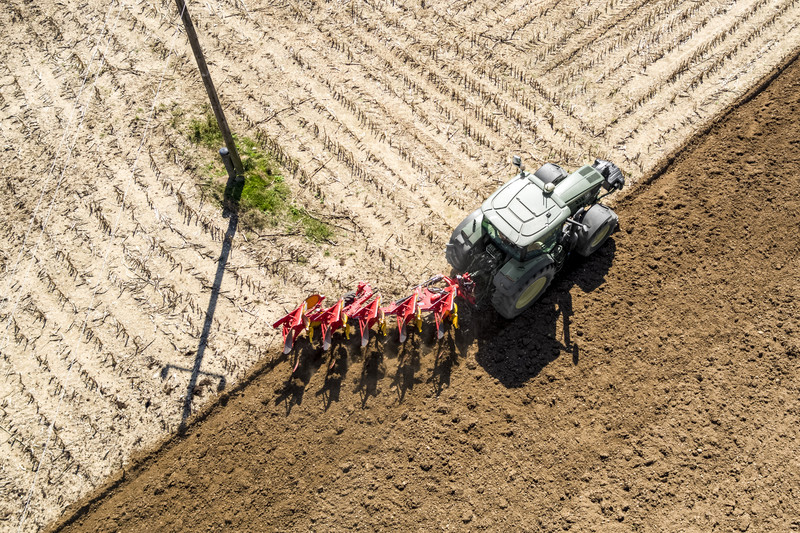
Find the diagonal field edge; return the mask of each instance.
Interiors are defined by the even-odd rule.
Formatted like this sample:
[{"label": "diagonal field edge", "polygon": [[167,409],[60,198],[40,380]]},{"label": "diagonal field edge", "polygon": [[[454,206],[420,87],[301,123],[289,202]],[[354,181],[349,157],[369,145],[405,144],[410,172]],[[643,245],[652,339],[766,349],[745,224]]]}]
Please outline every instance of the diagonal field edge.
[{"label": "diagonal field edge", "polygon": [[[190,436],[199,425],[218,410],[224,408],[230,399],[236,396],[257,378],[275,368],[285,357],[281,355],[257,362],[245,376],[228,391],[222,392],[188,420],[184,431],[166,436],[146,450],[131,457],[129,466],[112,475],[108,481],[89,495],[67,507],[61,518],[49,525],[44,531],[51,532],[58,531],[72,524],[90,512],[95,506],[113,495],[114,491],[158,460],[163,453]],[[736,100],[670,153],[665,156],[646,174],[629,189],[615,203],[627,204],[665,173],[676,161],[690,150],[715,127],[728,118],[735,110],[751,101],[765,90],[781,74],[800,59],[800,47],[797,47],[747,92]]]}]

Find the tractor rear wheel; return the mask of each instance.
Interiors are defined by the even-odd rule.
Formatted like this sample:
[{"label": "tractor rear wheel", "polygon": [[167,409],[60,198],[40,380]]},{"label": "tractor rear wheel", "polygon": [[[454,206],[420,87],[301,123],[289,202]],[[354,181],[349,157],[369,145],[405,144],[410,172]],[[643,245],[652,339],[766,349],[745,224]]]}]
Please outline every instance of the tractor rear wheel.
[{"label": "tractor rear wheel", "polygon": [[555,270],[554,265],[550,264],[534,272],[531,276],[524,276],[518,283],[511,287],[511,293],[505,293],[497,290],[492,296],[492,303],[499,314],[508,319],[512,319],[520,315],[537,301],[549,286],[555,274]]}]

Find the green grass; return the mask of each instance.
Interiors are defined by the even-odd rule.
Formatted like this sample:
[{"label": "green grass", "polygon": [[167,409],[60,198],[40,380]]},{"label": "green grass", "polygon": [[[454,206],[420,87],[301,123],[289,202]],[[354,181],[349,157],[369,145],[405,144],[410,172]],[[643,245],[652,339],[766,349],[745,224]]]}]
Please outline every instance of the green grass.
[{"label": "green grass", "polygon": [[[310,215],[305,209],[295,206],[291,201],[291,190],[278,171],[279,167],[268,153],[264,152],[253,139],[234,137],[242,163],[245,178],[243,186],[233,190],[226,191],[227,174],[222,163],[218,158],[204,167],[205,178],[201,187],[222,205],[233,202],[237,203],[239,219],[245,229],[258,232],[266,227],[283,227],[286,231],[300,233],[315,243],[329,242],[334,235],[333,230],[324,222]],[[189,140],[195,144],[217,151],[224,143],[214,115],[208,109],[201,118],[190,120],[188,134]]]},{"label": "green grass", "polygon": [[329,242],[333,236],[333,232],[329,226],[322,221],[312,217],[305,210],[290,206],[290,219],[293,223],[298,224],[304,231],[305,236],[310,240],[314,242]]},{"label": "green grass", "polygon": [[201,119],[191,119],[190,126],[189,139],[195,144],[201,145],[211,149],[217,149],[224,145],[222,136],[213,113],[207,111]]}]

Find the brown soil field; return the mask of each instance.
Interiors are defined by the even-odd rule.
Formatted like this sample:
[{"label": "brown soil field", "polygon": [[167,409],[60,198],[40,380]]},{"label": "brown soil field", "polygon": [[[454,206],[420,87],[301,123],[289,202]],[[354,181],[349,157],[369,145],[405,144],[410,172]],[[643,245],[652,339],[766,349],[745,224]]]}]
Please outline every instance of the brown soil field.
[{"label": "brown soil field", "polygon": [[[335,355],[332,373],[315,348],[299,350],[303,372],[287,383],[286,361],[276,354],[281,335],[269,325],[313,290],[336,298],[363,279],[375,283],[388,299],[447,267],[442,250],[453,227],[511,174],[510,155],[521,154],[529,169],[549,159],[572,169],[599,156],[618,163],[632,183],[651,175],[664,159],[793,55],[800,45],[800,3],[796,0],[605,0],[339,1],[222,0],[189,4],[216,85],[235,133],[269,153],[289,192],[288,202],[333,229],[332,237],[315,243],[288,220],[251,228],[222,208],[204,184],[224,182],[215,151],[189,141],[192,120],[204,117],[205,92],[172,0],[7,0],[0,11],[0,185],[0,340],[0,529],[38,531],[130,463],[130,457],[173,435],[220,392],[238,390],[255,365],[274,382],[264,405],[283,413],[288,430],[302,432],[294,417],[333,414],[363,426],[365,443],[387,428],[438,427],[437,407],[424,411],[429,420],[369,418],[378,406],[401,410],[421,393],[431,404],[448,397],[457,376],[489,374],[511,388],[488,398],[500,402],[540,379],[526,357],[493,364],[519,327],[492,322],[480,331],[467,329],[452,340],[456,352],[424,342],[405,347],[375,340],[366,354]],[[561,303],[552,301],[537,312],[548,319],[535,328],[542,360],[563,385],[556,351],[563,343]],[[591,347],[586,333],[567,342],[580,362]],[[415,497],[420,509],[429,490],[409,485],[396,501]],[[492,434],[486,428],[463,433],[468,442]],[[608,290],[605,283],[589,294],[587,302]],[[581,266],[566,276],[579,286]],[[620,274],[634,275],[635,266],[622,266]],[[525,408],[541,409],[539,396]]]},{"label": "brown soil field", "polygon": [[291,378],[287,361],[255,371],[245,386],[226,395],[183,435],[135,462],[92,498],[72,507],[55,531],[361,531],[504,530],[527,531],[787,531],[800,529],[800,434],[797,426],[800,415],[800,242],[796,236],[800,213],[800,63],[795,62],[765,89],[694,140],[662,173],[640,184],[617,204],[622,230],[593,257],[572,263],[538,304],[516,321],[476,315],[436,344],[429,329],[402,345],[378,342],[361,353],[351,346],[340,345],[330,371],[325,357],[310,348],[299,373]]}]

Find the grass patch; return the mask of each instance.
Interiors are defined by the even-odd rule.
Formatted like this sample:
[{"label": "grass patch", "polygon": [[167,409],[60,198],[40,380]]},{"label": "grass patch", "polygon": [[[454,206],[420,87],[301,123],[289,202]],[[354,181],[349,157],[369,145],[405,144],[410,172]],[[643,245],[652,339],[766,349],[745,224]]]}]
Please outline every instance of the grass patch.
[{"label": "grass patch", "polygon": [[314,242],[329,242],[333,236],[333,232],[329,226],[322,221],[310,216],[305,210],[290,206],[290,220],[301,227],[304,231],[305,236],[310,240]]},{"label": "grass patch", "polygon": [[[218,159],[204,167],[205,178],[200,187],[221,204],[238,201],[238,209],[239,219],[245,229],[257,232],[267,227],[283,227],[286,231],[301,233],[314,243],[329,242],[334,235],[333,230],[324,222],[314,217],[304,209],[296,206],[291,201],[291,190],[278,171],[279,167],[268,153],[264,152],[256,142],[249,138],[234,137],[244,171],[244,184],[226,192],[227,173],[222,162]],[[201,118],[190,120],[188,135],[190,141],[195,144],[215,150],[225,145],[213,114],[207,110]]]},{"label": "grass patch", "polygon": [[222,134],[219,129],[214,115],[210,111],[206,111],[201,119],[192,119],[189,126],[190,127],[189,138],[194,144],[198,144],[211,149],[217,149],[224,145]]}]

